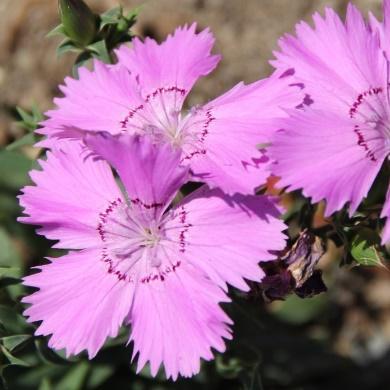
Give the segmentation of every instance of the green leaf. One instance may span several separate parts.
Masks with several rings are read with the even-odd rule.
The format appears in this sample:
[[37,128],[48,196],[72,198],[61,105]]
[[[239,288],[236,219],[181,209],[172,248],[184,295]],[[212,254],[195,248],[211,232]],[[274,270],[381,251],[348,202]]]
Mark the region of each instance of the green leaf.
[[78,364],[70,369],[67,373],[56,386],[56,390],[70,390],[68,389],[77,390],[81,390],[86,379],[89,369],[89,364],[85,361]]
[[387,267],[383,262],[382,256],[378,250],[381,241],[379,236],[374,230],[367,228],[360,228],[354,234],[353,238],[351,238],[350,251],[351,255],[356,262],[360,265],[365,266],[370,266]]
[[86,388],[91,389],[99,388],[114,372],[115,371],[115,367],[114,365],[106,364],[94,364],[91,369],[91,371],[88,377],[87,385]]
[[21,280],[18,278],[6,277],[2,277],[4,278],[0,278],[0,289],[14,285],[16,285],[21,283]]
[[20,274],[15,266],[19,265],[20,261],[20,257],[15,248],[6,230],[0,227],[0,276],[19,276]]
[[34,103],[31,108],[33,117],[37,123],[43,120],[44,118],[44,116],[42,112],[36,104]]
[[374,266],[387,268],[383,262],[382,258],[380,254],[374,245],[372,245],[362,237],[358,236],[352,243],[351,248],[351,255],[359,265],[368,266]]
[[[0,190],[0,220],[1,220],[11,219],[12,224],[15,220],[15,214],[20,215],[20,207],[18,204],[17,199],[13,193],[9,193],[4,191],[3,192],[2,194]],[[0,250],[0,259],[4,257]],[[1,239],[0,237],[0,241],[1,243]],[[1,259],[0,262],[1,264]]]
[[4,305],[0,305],[0,322],[9,333],[20,334],[24,333],[26,329],[26,323],[24,318],[17,312],[16,308]]
[[36,105],[34,104],[32,107],[31,112],[28,112],[24,110],[20,107],[16,107],[16,110],[21,119],[21,120],[16,122],[19,126],[28,130],[31,132],[35,130],[38,126],[40,121],[42,121],[44,117],[42,113]]
[[16,365],[28,367],[30,366],[30,364],[12,355],[4,346],[0,346],[0,348],[4,355],[7,359],[9,361],[10,365]]
[[8,336],[0,338],[0,340],[3,345],[8,351],[12,352],[14,349],[32,338],[32,336],[28,334],[22,334],[18,335]]
[[21,187],[25,186],[29,181],[28,173],[31,167],[31,160],[24,155],[15,151],[10,151],[2,150],[0,153],[0,187],[6,188],[19,191]]
[[56,52],[58,57],[62,56],[65,53],[70,51],[75,52],[79,52],[80,50],[71,40],[67,39],[66,39],[58,46]]
[[38,389],[39,390],[52,390],[52,387],[50,382],[48,378],[44,377],[46,378],[43,378]]
[[36,124],[28,123],[27,123],[22,120],[14,122],[20,127],[28,131],[29,132],[33,132],[36,128]]
[[94,57],[99,59],[106,63],[112,63],[111,58],[107,48],[106,42],[103,40],[99,40],[101,41],[96,42],[93,44],[88,46],[87,48],[92,52]]
[[36,138],[34,133],[28,133],[23,136],[7,146],[6,149],[6,150],[11,151],[27,145],[32,145],[36,143]]
[[[20,274],[21,270],[19,267],[14,267],[0,266],[0,277],[13,277]],[[1,233],[1,229],[0,231]]]
[[34,364],[33,369],[24,370],[22,375],[16,379],[16,389],[37,389],[42,382],[44,378],[48,378],[54,382],[54,379],[63,376],[66,372],[67,367],[59,366]]
[[6,335],[7,334],[6,330],[2,324],[0,322],[0,336],[2,336],[2,337]]
[[18,107],[17,105],[16,110],[21,118],[24,122],[30,124],[34,124],[33,117],[31,114],[24,110],[20,107]]
[[71,362],[65,359],[64,359],[53,350],[47,346],[47,342],[45,340],[37,338],[36,340],[35,338],[35,345],[37,349],[38,354],[43,361],[50,364],[61,365],[69,365],[72,363]]
[[123,14],[123,8],[120,6],[111,9],[100,15],[100,29],[102,29],[107,25],[112,24],[116,24],[120,18]]
[[47,38],[58,35],[65,35],[65,31],[63,26],[62,23],[58,25],[48,33],[47,34],[46,36]]

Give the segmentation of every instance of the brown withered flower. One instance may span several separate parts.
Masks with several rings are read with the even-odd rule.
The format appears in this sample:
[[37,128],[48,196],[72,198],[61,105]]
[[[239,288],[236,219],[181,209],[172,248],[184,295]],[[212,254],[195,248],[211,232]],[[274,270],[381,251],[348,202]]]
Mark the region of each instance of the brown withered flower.
[[265,301],[283,300],[288,295],[293,293],[302,298],[311,297],[327,290],[322,278],[322,271],[314,269],[325,252],[325,249],[322,240],[306,229],[300,233],[298,238],[291,248],[277,260],[260,264],[266,274],[261,283],[252,284],[252,291],[256,294],[260,293]]

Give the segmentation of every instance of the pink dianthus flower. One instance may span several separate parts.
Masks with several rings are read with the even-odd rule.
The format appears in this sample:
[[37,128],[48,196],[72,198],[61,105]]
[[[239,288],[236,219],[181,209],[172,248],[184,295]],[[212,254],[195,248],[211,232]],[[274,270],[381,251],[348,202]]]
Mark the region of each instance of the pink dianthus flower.
[[290,85],[289,77],[280,77],[277,73],[269,78],[246,85],[240,83],[226,93],[205,105],[193,107],[187,111],[183,109],[183,103],[198,78],[209,74],[218,64],[221,56],[210,54],[215,40],[208,30],[196,33],[194,24],[189,27],[179,28],[161,44],[148,38],[143,42],[136,38],[133,42],[133,47],[122,46],[117,50],[118,64],[108,66],[96,60],[93,72],[84,67],[79,70],[79,79],[65,78],[65,85],[60,87],[65,97],[54,99],[58,108],[45,113],[50,118],[44,122],[40,132],[52,138],[82,138],[86,132],[105,131],[115,135],[125,133],[150,136],[155,143],[168,143],[181,151],[180,164],[189,165],[192,179],[206,182],[212,187],[218,187],[229,193],[252,193],[256,187],[264,183],[268,175],[269,159],[257,146],[268,144],[275,127],[275,118],[287,116],[283,108],[293,108],[301,103],[300,89]]
[[[216,189],[211,190],[204,186],[174,206],[170,205],[180,186],[188,179],[188,167],[180,167],[181,152],[166,143],[162,145],[151,144],[148,138],[123,135],[96,134],[84,137],[88,148],[77,141],[61,141],[49,151],[46,161],[40,161],[42,170],[30,173],[35,185],[25,187],[19,200],[25,212],[22,222],[41,226],[39,233],[57,242],[54,247],[71,250],[68,254],[39,267],[39,272],[24,278],[24,284],[40,290],[24,298],[24,302],[32,305],[24,312],[31,322],[42,321],[35,334],[50,335],[49,347],[66,350],[68,356],[87,350],[90,358],[94,357],[108,337],[115,337],[123,323],[131,326],[130,340],[133,344],[133,358],[138,354],[138,372],[149,360],[152,376],[156,374],[162,362],[167,377],[190,376],[200,371],[200,357],[209,361],[213,356],[212,350],[225,351],[224,339],[230,339],[232,322],[218,304],[229,300],[226,294],[228,284],[245,291],[249,289],[245,279],[259,282],[264,274],[257,263],[275,258],[270,252],[283,249],[285,242],[283,222],[278,219],[279,212],[274,203],[265,197],[239,194],[229,196]],[[115,169],[122,183],[120,188],[110,167]]]
[[[330,215],[348,203],[350,214],[354,213],[372,185],[382,165],[388,158],[390,151],[390,114],[389,79],[390,1],[384,0],[384,24],[380,23],[371,14],[370,23],[366,22],[355,6],[349,4],[345,24],[332,9],[327,8],[323,17],[316,13],[313,17],[314,29],[303,21],[296,26],[296,38],[288,34],[279,41],[280,51],[275,53],[276,59],[272,63],[278,70],[293,74],[295,82],[303,84],[308,97],[308,104],[301,110],[289,111],[290,117],[282,121],[283,130],[276,133],[271,150],[272,157],[277,161],[273,170],[276,175],[281,177],[280,186],[287,186],[290,190],[303,189],[303,193],[315,202],[326,199],[326,215]],[[382,218],[390,216],[390,189],[382,213]],[[383,234],[383,242],[390,240],[390,223],[388,218]]]

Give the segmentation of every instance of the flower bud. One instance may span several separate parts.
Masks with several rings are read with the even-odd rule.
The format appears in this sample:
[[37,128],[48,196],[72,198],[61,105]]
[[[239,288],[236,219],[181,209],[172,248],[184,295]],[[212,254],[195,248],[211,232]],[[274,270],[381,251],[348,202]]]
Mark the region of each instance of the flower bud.
[[59,11],[62,24],[66,35],[75,43],[83,47],[88,45],[93,39],[96,33],[97,27],[97,21],[96,17],[87,5],[81,0],[59,0]]

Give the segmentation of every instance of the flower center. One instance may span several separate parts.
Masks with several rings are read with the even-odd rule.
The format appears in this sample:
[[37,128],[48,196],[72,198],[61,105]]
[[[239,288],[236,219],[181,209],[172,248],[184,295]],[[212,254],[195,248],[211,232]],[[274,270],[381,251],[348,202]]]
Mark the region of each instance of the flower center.
[[181,109],[186,90],[176,87],[168,87],[164,88],[160,88],[147,96],[144,103],[130,110],[127,115],[120,123],[123,131],[129,131],[136,134],[146,134],[152,138],[156,143],[164,143],[169,142],[172,146],[183,150],[183,162],[187,161],[195,156],[205,153],[205,149],[203,144],[206,137],[207,137],[210,123],[215,119],[211,109],[204,109],[196,107],[192,108],[188,113],[184,113]]
[[360,93],[349,109],[349,115],[350,119],[354,120],[353,131],[356,137],[356,142],[358,146],[362,148],[365,154],[366,158],[376,164],[384,152],[389,154],[389,135],[390,137],[388,122],[389,124],[389,111],[384,94],[385,92],[382,87],[374,87]]
[[[157,204],[148,205],[136,200],[135,199],[130,206],[119,198],[110,203],[106,210],[100,214],[100,221],[97,228],[102,244],[102,261],[107,264],[108,272],[117,275],[118,279],[125,280],[130,282],[135,280],[139,272],[142,267],[148,269],[151,267],[158,267],[161,262],[156,255],[158,246],[160,242],[164,237],[164,233],[159,222],[154,220],[154,209],[161,206]],[[141,268],[139,263],[143,263]]]
[[182,258],[188,247],[187,237],[193,225],[188,220],[188,213],[183,205],[177,209],[172,209],[162,217],[156,211],[162,207],[160,203],[146,204],[138,199],[133,199],[129,204],[118,198],[110,203],[104,212],[100,213],[100,220],[96,229],[102,242],[101,253],[101,261],[106,265],[108,273],[115,275],[118,279],[131,283],[138,282],[142,283],[163,282],[167,276],[176,271],[182,262]]
[[149,227],[145,228],[143,232],[144,236],[144,246],[154,247],[158,244],[161,238],[160,235],[160,231],[159,227],[155,228]]

